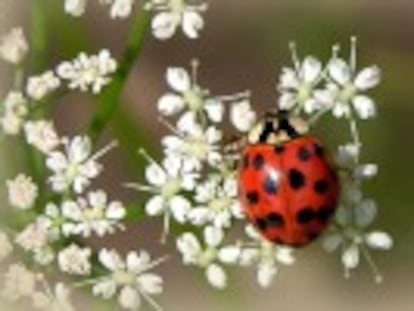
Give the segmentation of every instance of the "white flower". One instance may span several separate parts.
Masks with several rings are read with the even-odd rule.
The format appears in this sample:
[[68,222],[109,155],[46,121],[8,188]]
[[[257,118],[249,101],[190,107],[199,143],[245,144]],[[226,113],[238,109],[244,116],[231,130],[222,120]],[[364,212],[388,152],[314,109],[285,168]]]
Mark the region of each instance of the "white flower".
[[60,270],[66,273],[76,275],[86,275],[90,273],[91,269],[90,257],[92,253],[91,249],[87,248],[82,248],[75,244],[71,244],[70,246],[60,251],[58,255],[58,262]]
[[[167,116],[171,116],[183,111],[184,109],[188,109],[195,114],[205,114],[209,120],[215,123],[221,122],[223,117],[224,111],[223,103],[215,99],[207,99],[205,98],[208,93],[208,91],[200,87],[196,82],[196,76],[191,77],[187,70],[185,68],[177,67],[171,67],[167,69],[166,78],[168,84],[174,92],[169,92],[161,97],[158,102],[158,109],[161,114]],[[198,64],[196,60],[193,64],[193,72],[197,70]]]
[[231,108],[230,115],[230,119],[235,128],[241,132],[245,132],[249,131],[256,121],[256,112],[252,109],[250,101],[246,100],[242,100],[233,104]]
[[393,246],[393,240],[391,236],[387,233],[378,231],[368,233],[365,237],[365,241],[368,246],[373,249],[388,250],[390,250]]
[[215,176],[211,176],[204,182],[198,185],[196,189],[194,198],[197,204],[189,213],[188,217],[192,224],[200,226],[209,223],[219,227],[230,227],[232,218],[242,219],[244,216],[237,198],[237,181],[232,177],[223,179],[223,178],[217,175]]
[[65,0],[64,8],[66,13],[76,17],[78,17],[84,14],[86,6],[86,0]]
[[8,195],[8,199],[11,205],[19,209],[27,209],[32,208],[34,204],[38,195],[38,189],[37,185],[33,182],[32,178],[23,174],[20,174],[12,180],[7,181]]
[[88,193],[88,201],[81,198],[77,202],[71,201],[67,201],[62,204],[62,214],[65,218],[67,223],[65,225],[67,234],[81,235],[84,237],[88,237],[93,233],[94,233],[101,237],[105,235],[114,233],[117,228],[122,229],[124,228],[121,221],[126,215],[126,211],[121,202],[115,201],[108,202],[107,194],[101,190]]
[[213,167],[219,165],[222,159],[222,154],[220,151],[220,143],[222,139],[222,132],[212,125],[205,129],[195,121],[195,116],[191,113],[185,113],[180,119],[177,124],[177,129],[174,129],[176,135],[170,135],[163,138],[162,143],[165,149],[166,154],[183,159],[185,167],[189,170],[201,170],[202,164],[206,162]]
[[15,263],[10,265],[4,276],[4,279],[2,293],[3,297],[11,301],[15,301],[23,297],[31,296],[35,289],[35,285],[36,281],[35,274],[27,269],[23,264]]
[[209,226],[204,229],[203,236],[203,242],[200,242],[196,236],[192,233],[187,232],[178,237],[177,242],[176,242],[178,251],[182,254],[183,262],[186,265],[194,265],[205,270],[205,274],[208,281],[214,288],[222,289],[227,286],[227,275],[222,265],[223,264],[235,265],[239,257],[240,251],[239,247],[233,246],[220,247],[224,237],[222,229],[211,226]]
[[131,310],[138,310],[141,305],[141,300],[145,299],[152,305],[158,307],[151,296],[162,293],[163,280],[160,276],[149,271],[160,264],[165,259],[160,259],[152,261],[149,254],[144,251],[137,253],[132,251],[128,253],[124,261],[115,250],[110,250],[104,249],[99,252],[99,261],[106,269],[110,271],[109,275],[100,278],[96,280],[93,289],[94,295],[100,296],[106,299],[113,297],[119,289],[119,294],[118,299],[120,304],[124,309]]
[[90,184],[90,180],[96,178],[103,169],[103,166],[96,161],[116,145],[113,143],[108,145],[96,153],[92,155],[92,148],[90,139],[86,136],[75,136],[72,140],[63,142],[65,148],[64,152],[60,151],[53,151],[49,153],[46,162],[47,166],[54,174],[49,178],[49,182],[53,190],[60,193],[67,191],[71,188],[77,193],[81,193]]
[[48,71],[38,76],[29,77],[27,82],[26,91],[29,97],[35,100],[41,100],[58,88],[60,86],[60,82],[59,78],[55,76],[55,75],[52,71]]
[[47,230],[43,226],[36,224],[31,224],[27,226],[24,230],[17,235],[15,239],[15,243],[21,247],[26,251],[33,252],[46,246],[47,246],[48,240]]
[[24,122],[24,119],[28,113],[28,109],[27,102],[26,98],[24,98],[23,94],[19,92],[13,91],[9,92],[4,101],[4,110],[3,115],[0,120],[3,130],[7,134],[11,135],[15,135],[19,133],[22,126]]
[[39,120],[35,121],[27,121],[24,126],[24,129],[27,142],[35,147],[43,153],[47,154],[56,148],[60,143],[60,139],[57,133],[53,122],[44,120]]
[[[61,238],[61,234],[66,237],[72,234],[74,225],[67,220],[63,214],[60,207],[50,201],[49,203],[47,203],[43,214],[39,215],[37,219],[37,225],[47,231],[49,241],[55,241]],[[70,204],[69,201],[63,201],[62,206],[66,204]],[[74,201],[73,204],[77,204]]]
[[171,38],[175,33],[178,27],[181,25],[183,31],[186,36],[191,39],[195,39],[199,37],[199,32],[204,26],[204,21],[200,13],[204,12],[208,6],[204,3],[197,5],[192,5],[188,4],[183,0],[151,0],[146,4],[146,8],[157,12],[152,21],[152,28],[153,34],[157,39],[164,40]]
[[250,225],[246,227],[246,234],[252,239],[253,243],[248,243],[248,246],[242,248],[240,256],[240,263],[242,266],[257,265],[257,280],[259,285],[265,288],[270,286],[279,268],[279,264],[288,265],[292,265],[295,261],[295,260],[292,254],[292,249],[287,247],[278,246],[261,236],[259,232]]
[[13,246],[8,237],[4,232],[0,232],[0,262],[1,262],[11,254],[13,250]]
[[1,58],[10,63],[14,64],[18,64],[22,62],[28,51],[28,44],[23,32],[22,28],[13,28],[9,33],[1,38],[0,43],[0,54]]
[[311,113],[322,108],[320,103],[315,98],[314,89],[321,79],[322,70],[322,66],[319,60],[312,56],[307,56],[302,63],[296,63],[294,68],[284,67],[279,82],[278,89],[282,94],[279,101],[279,108],[285,110],[291,110],[294,106],[299,105],[304,108],[305,113]]
[[75,309],[72,305],[70,301],[70,290],[67,286],[62,283],[57,283],[54,288],[53,294],[48,287],[44,292],[40,291],[36,291],[36,292],[32,294],[32,300],[34,308],[41,310],[52,311],[75,311]]
[[71,61],[66,61],[60,64],[57,68],[57,74],[61,79],[69,81],[68,87],[71,89],[78,89],[84,92],[88,91],[89,89],[95,94],[99,94],[104,86],[110,83],[111,79],[110,75],[116,71],[117,67],[116,60],[112,58],[111,53],[107,50],[102,50],[96,55],[89,56],[83,52],[78,55],[78,57]]
[[331,60],[328,66],[328,72],[333,84],[330,87],[334,104],[332,111],[335,117],[339,118],[344,117],[348,117],[352,114],[351,106],[355,111],[356,115],[361,119],[367,119],[376,116],[376,109],[375,102],[369,97],[361,93],[377,86],[381,79],[381,72],[378,66],[373,66],[362,69],[358,74],[353,66],[348,64],[343,59],[335,58]]
[[150,163],[146,169],[146,176],[149,186],[143,185],[138,185],[130,184],[129,186],[139,190],[146,191],[155,195],[146,202],[145,208],[146,212],[149,216],[155,216],[164,215],[164,230],[162,238],[164,240],[169,231],[169,225],[171,216],[179,223],[184,223],[187,219],[187,215],[191,207],[191,204],[182,193],[184,191],[191,191],[195,186],[195,180],[199,175],[186,171],[183,167],[183,163],[179,158],[172,156],[167,156],[163,161],[162,165],[157,163],[144,152],[142,152]]

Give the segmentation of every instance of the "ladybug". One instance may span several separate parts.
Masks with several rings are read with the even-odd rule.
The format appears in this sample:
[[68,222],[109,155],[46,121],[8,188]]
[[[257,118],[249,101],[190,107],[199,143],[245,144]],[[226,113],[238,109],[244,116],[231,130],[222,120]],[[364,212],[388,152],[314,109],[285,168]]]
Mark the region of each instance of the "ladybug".
[[331,165],[318,138],[308,133],[309,129],[306,122],[299,118],[289,116],[287,112],[267,113],[252,129],[245,139],[246,143],[242,150],[238,171],[239,200],[248,219],[267,239],[277,244],[295,247],[305,246],[318,237],[327,226],[331,217],[335,211],[338,199],[339,187],[337,174]]

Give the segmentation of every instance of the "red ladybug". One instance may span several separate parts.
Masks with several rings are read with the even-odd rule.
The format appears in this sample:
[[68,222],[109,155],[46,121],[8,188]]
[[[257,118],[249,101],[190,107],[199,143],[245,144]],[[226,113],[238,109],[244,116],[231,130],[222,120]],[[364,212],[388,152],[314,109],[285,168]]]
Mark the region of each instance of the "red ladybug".
[[248,218],[267,239],[276,243],[297,247],[306,245],[316,238],[327,226],[336,208],[339,189],[338,179],[335,171],[327,160],[322,146],[316,137],[308,134],[307,124],[302,119],[289,117],[287,113],[281,112],[276,114],[267,114],[250,132],[247,138],[248,143],[243,149],[239,169],[238,181],[239,193],[239,199]]

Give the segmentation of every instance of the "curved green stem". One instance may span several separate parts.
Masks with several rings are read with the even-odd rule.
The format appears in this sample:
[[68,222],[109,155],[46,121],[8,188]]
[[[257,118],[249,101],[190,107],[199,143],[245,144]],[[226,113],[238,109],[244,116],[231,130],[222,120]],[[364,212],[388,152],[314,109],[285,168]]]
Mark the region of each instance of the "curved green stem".
[[133,65],[143,46],[144,40],[149,27],[150,15],[148,11],[142,8],[138,13],[136,17],[129,35],[126,48],[121,60],[117,71],[111,83],[98,98],[98,103],[92,119],[89,125],[88,133],[94,143],[97,141],[105,127],[110,120],[117,106],[122,91]]

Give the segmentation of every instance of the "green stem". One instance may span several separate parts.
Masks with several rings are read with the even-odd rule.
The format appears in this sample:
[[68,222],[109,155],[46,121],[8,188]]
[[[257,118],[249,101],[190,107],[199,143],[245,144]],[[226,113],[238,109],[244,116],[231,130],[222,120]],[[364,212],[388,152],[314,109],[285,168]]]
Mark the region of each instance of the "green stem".
[[139,54],[142,49],[145,37],[149,26],[150,16],[147,10],[142,8],[138,13],[132,26],[126,48],[121,60],[117,71],[111,83],[103,92],[99,97],[97,106],[91,122],[90,121],[88,132],[93,142],[97,141],[105,127],[110,120],[117,106],[122,91],[134,63]]

